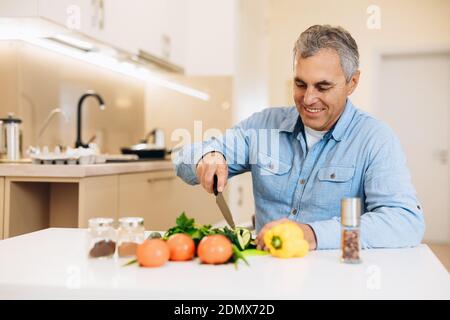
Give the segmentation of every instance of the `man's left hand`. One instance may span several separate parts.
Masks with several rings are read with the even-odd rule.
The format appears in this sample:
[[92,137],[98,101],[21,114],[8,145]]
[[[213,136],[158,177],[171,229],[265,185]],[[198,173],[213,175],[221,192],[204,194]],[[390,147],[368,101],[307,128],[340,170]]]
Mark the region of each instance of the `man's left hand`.
[[266,224],[261,230],[258,235],[256,240],[257,244],[257,249],[263,250],[267,250],[264,243],[264,235],[266,231],[267,231],[276,225],[285,222],[291,222],[297,224],[302,230],[303,231],[305,240],[308,241],[310,250],[315,250],[317,246],[316,239],[313,229],[308,225],[307,224],[303,224],[290,220],[286,218],[282,218],[284,219],[276,220]]

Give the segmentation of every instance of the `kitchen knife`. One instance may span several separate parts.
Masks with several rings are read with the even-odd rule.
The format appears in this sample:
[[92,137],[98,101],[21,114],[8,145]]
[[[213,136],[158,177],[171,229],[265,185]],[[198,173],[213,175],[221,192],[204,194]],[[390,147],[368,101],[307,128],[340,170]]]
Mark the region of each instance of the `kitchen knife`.
[[216,197],[216,202],[223,216],[231,228],[235,229],[235,224],[232,215],[226,202],[222,194],[222,193],[217,191],[217,186],[218,180],[217,175],[214,175],[213,190]]

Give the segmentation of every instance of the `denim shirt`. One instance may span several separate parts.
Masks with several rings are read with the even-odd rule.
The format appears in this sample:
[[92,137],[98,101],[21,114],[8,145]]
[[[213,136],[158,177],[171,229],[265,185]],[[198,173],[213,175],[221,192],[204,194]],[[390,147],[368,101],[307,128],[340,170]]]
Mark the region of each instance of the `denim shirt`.
[[423,214],[411,181],[404,154],[398,139],[394,133],[387,125],[354,107],[348,98],[345,109],[333,128],[326,133],[323,138],[308,150],[305,140],[304,126],[295,107],[269,108],[254,114],[220,136],[200,143],[184,146],[174,159],[176,174],[189,184],[197,184],[196,165],[203,155],[212,151],[220,152],[227,158],[229,177],[248,171],[252,174],[256,214],[256,228],[258,232],[267,222],[283,218],[310,225],[314,231],[317,239],[317,249],[335,249],[340,247],[340,200],[345,197],[358,197],[362,199],[363,211],[361,217],[361,244],[363,248],[405,247],[418,245],[422,239],[425,227]]

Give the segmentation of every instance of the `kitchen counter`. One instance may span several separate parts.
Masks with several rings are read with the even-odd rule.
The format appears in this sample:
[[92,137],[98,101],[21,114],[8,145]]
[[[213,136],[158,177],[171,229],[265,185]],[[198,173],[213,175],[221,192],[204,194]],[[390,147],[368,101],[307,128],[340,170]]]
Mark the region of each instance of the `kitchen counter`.
[[111,163],[87,165],[50,165],[28,164],[0,164],[0,177],[42,177],[65,178],[80,178],[94,176],[113,175],[117,174],[132,173],[151,171],[172,170],[173,168],[171,160],[152,160],[150,161],[142,161],[118,163]]
[[366,250],[362,252],[363,263],[356,265],[347,265],[339,262],[337,250],[312,252],[304,258],[288,259],[284,260],[266,256],[248,258],[250,266],[240,263],[237,271],[232,264],[211,266],[199,264],[197,260],[186,262],[169,262],[161,268],[141,268],[136,265],[122,267],[127,260],[121,259],[92,260],[87,258],[87,232],[83,229],[70,229],[52,228],[0,241],[0,299],[93,299],[106,298],[135,299],[347,299],[450,299],[450,275],[428,247],[424,245],[415,248]]
[[[174,213],[170,204],[172,201],[168,194],[180,195],[177,187],[182,181],[177,181],[171,160],[152,160],[144,161],[83,165],[50,165],[28,164],[0,164],[0,239],[27,233],[51,227],[87,227],[89,218],[101,216],[117,219],[122,216],[131,215],[140,215],[146,218],[146,223],[155,223],[155,228],[161,228],[161,223],[167,223]],[[158,211],[161,216],[166,218],[157,219],[154,210]]]

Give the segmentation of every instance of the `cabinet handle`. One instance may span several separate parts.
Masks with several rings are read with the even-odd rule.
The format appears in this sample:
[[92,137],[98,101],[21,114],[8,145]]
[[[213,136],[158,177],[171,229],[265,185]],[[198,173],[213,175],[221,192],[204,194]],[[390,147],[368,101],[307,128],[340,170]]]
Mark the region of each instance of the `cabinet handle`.
[[165,177],[151,178],[146,181],[149,183],[151,183],[159,181],[167,181],[175,179],[175,176],[171,176],[169,177]]

